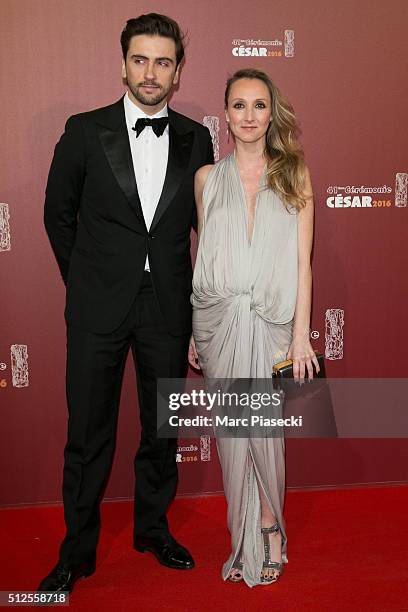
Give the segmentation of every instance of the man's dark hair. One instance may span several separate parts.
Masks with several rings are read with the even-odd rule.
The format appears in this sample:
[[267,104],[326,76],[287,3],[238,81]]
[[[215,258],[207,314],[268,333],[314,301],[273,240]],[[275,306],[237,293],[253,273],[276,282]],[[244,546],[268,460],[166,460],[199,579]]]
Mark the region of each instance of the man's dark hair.
[[120,41],[124,60],[126,61],[127,54],[131,38],[137,35],[146,35],[167,37],[173,40],[176,46],[176,62],[178,66],[184,57],[184,35],[180,29],[179,25],[172,19],[164,15],[153,13],[149,13],[127,21],[126,26],[122,32]]

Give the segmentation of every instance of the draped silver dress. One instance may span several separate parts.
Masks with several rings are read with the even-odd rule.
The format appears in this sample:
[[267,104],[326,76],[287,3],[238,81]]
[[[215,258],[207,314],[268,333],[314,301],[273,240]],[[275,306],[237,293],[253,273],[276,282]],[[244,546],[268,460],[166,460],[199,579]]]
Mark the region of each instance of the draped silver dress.
[[[204,187],[202,199],[204,214],[193,279],[193,332],[200,363],[205,379],[230,378],[270,378],[273,364],[285,359],[291,342],[297,291],[298,270],[297,249],[297,217],[295,208],[286,209],[281,199],[270,189],[266,188],[264,175],[257,195],[252,240],[248,239],[248,216],[244,190],[234,155],[231,154],[215,164],[209,173]],[[243,562],[243,578],[250,587],[260,584],[264,551],[261,533],[261,517],[258,481],[282,531],[282,562],[287,563],[287,540],[283,515],[285,480],[284,437],[267,438],[217,438],[217,446],[222,468],[224,488],[228,506],[228,525],[231,535],[232,552],[222,568],[222,577],[227,578],[236,560]]]

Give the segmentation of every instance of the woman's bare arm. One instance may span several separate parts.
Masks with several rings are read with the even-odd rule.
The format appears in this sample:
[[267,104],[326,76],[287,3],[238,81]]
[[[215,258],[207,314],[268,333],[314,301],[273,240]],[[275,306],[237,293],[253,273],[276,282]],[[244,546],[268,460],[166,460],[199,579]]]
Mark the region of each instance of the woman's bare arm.
[[[197,212],[197,219],[198,223],[197,228],[198,241],[200,238],[202,229],[204,212],[203,211],[202,196],[205,183],[209,172],[213,166],[211,165],[206,165],[197,170],[194,181],[194,189]],[[191,366],[196,369],[200,369],[198,358],[193,335],[191,335],[188,354],[188,361]]]
[[205,165],[196,171],[195,175],[194,184],[194,190],[197,212],[198,226],[197,230],[198,238],[199,240],[201,234],[203,219],[203,212],[202,197],[204,186],[209,173],[213,166],[214,165]]
[[298,213],[298,286],[294,322],[292,343],[288,355],[294,362],[294,376],[295,380],[304,379],[306,368],[309,378],[313,378],[313,367],[311,363],[315,363],[316,371],[319,371],[318,363],[310,343],[310,328],[312,285],[311,255],[313,236],[314,207],[312,186],[309,172],[306,167],[304,196],[306,205]]

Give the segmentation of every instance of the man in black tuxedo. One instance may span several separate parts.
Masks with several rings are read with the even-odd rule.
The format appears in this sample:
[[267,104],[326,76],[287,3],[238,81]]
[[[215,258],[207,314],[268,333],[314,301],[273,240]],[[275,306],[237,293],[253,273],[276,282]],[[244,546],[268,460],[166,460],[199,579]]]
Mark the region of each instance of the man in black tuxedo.
[[63,480],[64,509],[67,532],[61,546],[58,564],[40,584],[39,591],[71,590],[78,578],[88,576],[95,571],[96,549],[100,525],[99,504],[113,458],[121,386],[126,357],[131,347],[136,367],[141,425],[141,442],[135,458],[134,548],[139,551],[152,551],[162,564],[175,569],[189,569],[195,565],[190,553],[170,535],[165,515],[177,486],[176,439],[157,439],[156,424],[156,378],[185,377],[191,330],[191,283],[190,232],[196,221],[193,187],[194,173],[200,167],[214,161],[209,131],[198,123],[167,108],[167,98],[179,79],[180,64],[184,55],[182,35],[177,23],[167,17],[151,13],[128,21],[121,37],[123,54],[122,73],[128,89],[123,99],[109,106],[70,117],[55,151],[46,188],[45,226],[67,290],[67,395],[69,418]]

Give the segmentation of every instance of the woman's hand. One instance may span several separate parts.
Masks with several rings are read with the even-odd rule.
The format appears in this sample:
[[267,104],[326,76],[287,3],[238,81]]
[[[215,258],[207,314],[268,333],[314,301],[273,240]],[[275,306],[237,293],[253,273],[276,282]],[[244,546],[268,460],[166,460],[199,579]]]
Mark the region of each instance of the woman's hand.
[[303,383],[304,381],[306,370],[307,370],[309,380],[313,379],[313,363],[317,373],[321,370],[312,347],[308,338],[294,337],[290,346],[287,356],[288,359],[292,359],[293,363],[293,370],[295,382]]
[[189,346],[188,357],[188,362],[192,368],[200,370],[201,368],[199,364],[197,351],[196,350],[195,343],[193,335],[191,335]]

